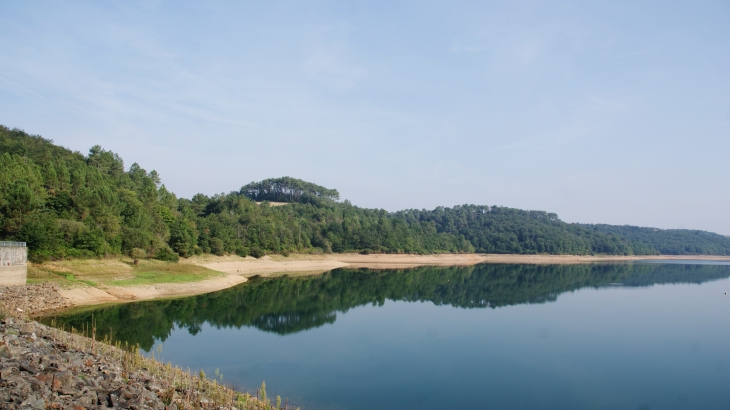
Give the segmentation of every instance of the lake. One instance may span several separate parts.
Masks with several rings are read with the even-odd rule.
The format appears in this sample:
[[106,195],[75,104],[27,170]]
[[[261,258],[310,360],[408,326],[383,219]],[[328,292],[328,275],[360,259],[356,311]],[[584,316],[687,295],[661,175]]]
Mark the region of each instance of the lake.
[[131,303],[73,313],[56,317],[57,326],[80,328],[93,317],[102,336],[112,328],[114,339],[138,343],[144,350],[181,367],[213,374],[217,368],[226,382],[251,392],[265,380],[269,396],[289,397],[289,403],[307,409],[730,409],[730,294],[730,265],[721,262],[671,262],[556,265],[486,264],[467,267],[427,267],[399,270],[338,269],[318,276],[255,278],[229,290],[173,300]]

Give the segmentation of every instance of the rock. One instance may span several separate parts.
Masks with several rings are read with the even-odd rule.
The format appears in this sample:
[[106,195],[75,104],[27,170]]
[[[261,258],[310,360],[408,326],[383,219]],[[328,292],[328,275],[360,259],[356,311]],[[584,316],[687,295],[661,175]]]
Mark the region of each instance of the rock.
[[31,405],[33,409],[38,410],[43,410],[45,407],[45,400],[41,398],[34,401]]
[[56,360],[52,360],[51,362],[50,360],[48,367],[50,370],[59,371],[66,371],[67,369],[63,364]]
[[34,375],[40,373],[40,369],[38,367],[31,363],[27,362],[21,362],[19,368],[21,371],[25,371],[34,374]]
[[0,379],[6,380],[13,372],[13,368],[11,367],[5,367],[1,369],[0,370]]
[[21,335],[28,335],[32,333],[33,333],[34,327],[29,323],[21,326],[19,331]]
[[120,398],[117,394],[111,393],[108,395],[108,399],[109,407],[123,408],[124,409],[129,408],[128,403],[124,400]]
[[47,373],[42,373],[44,374],[40,374],[35,377],[36,379],[45,384],[49,384],[52,382],[53,378],[53,374]]
[[84,391],[83,391],[81,396],[78,401],[78,404],[87,407],[89,407],[98,403],[98,397],[95,391],[91,390],[86,390]]
[[73,374],[68,371],[62,371],[54,374],[54,377],[52,383],[52,391],[58,391],[62,389],[71,387],[71,382],[73,378]]

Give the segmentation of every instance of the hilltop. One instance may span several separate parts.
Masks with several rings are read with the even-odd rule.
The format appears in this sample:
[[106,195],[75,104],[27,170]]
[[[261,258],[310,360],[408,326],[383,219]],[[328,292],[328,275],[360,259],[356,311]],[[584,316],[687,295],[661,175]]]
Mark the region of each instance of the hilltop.
[[[693,230],[666,230],[625,226],[572,224],[561,221],[555,213],[482,205],[464,205],[426,210],[413,209],[396,212],[358,207],[340,198],[338,191],[294,178],[286,177],[253,182],[227,194],[209,196],[198,194],[189,199],[179,198],[165,187],[156,171],[147,171],[135,162],[128,169],[117,154],[94,145],[85,155],[54,144],[51,140],[0,126],[0,240],[27,241],[32,261],[38,262],[49,259],[84,258],[125,254],[137,259],[152,258],[169,261],[198,254],[230,254],[260,256],[267,254],[352,252],[371,253],[461,253],[611,255],[730,255],[730,238],[709,232]],[[286,202],[285,206],[269,206],[269,202]]]

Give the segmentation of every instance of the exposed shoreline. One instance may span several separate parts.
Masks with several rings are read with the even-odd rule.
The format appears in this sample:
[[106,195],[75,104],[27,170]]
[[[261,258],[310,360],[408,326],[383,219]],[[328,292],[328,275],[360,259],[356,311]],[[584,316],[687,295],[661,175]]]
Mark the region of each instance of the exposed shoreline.
[[170,298],[207,293],[225,289],[247,281],[246,277],[237,275],[227,275],[220,277],[195,282],[183,283],[166,283],[150,285],[116,286],[78,286],[59,290],[60,295],[70,302],[72,307],[79,306],[104,304],[109,303],[119,303],[146,300]]
[[277,255],[264,257],[260,259],[231,256],[218,257],[212,256],[194,257],[182,262],[201,266],[226,274],[224,276],[188,283],[167,283],[127,286],[77,286],[59,290],[60,295],[64,297],[72,307],[179,297],[206,293],[224,289],[243,283],[251,276],[300,275],[314,275],[342,267],[380,269],[407,268],[422,266],[467,266],[483,263],[573,264],[580,263],[615,262],[626,262],[646,260],[685,260],[730,261],[730,256],[693,255],[639,256],[605,256],[465,254],[412,255],[408,254],[373,254],[365,255],[349,253],[350,254],[308,255],[299,254],[286,257]]
[[617,255],[603,255],[599,256],[581,255],[525,255],[503,254],[488,254],[486,262],[493,263],[521,263],[554,264],[586,263],[605,262],[630,261],[655,260],[691,260],[714,261],[730,261],[730,256],[700,255],[633,255],[629,256]]

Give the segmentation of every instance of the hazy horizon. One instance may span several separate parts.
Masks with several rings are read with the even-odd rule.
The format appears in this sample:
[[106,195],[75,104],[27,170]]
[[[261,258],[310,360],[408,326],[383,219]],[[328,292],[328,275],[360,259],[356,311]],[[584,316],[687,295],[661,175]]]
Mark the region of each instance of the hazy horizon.
[[127,168],[134,162],[159,172],[168,189],[182,197],[233,191],[252,181],[288,175],[336,189],[356,206],[394,211],[466,204],[495,205],[557,213],[563,221],[703,230],[730,235],[729,201],[730,101],[730,3],[718,1],[700,3],[656,2],[546,3],[529,1],[504,4],[477,2],[408,2],[396,5],[386,2],[294,2],[237,4],[211,2],[200,5],[156,2],[0,3],[0,124],[53,140],[57,144],[85,154],[96,143],[121,155]]

